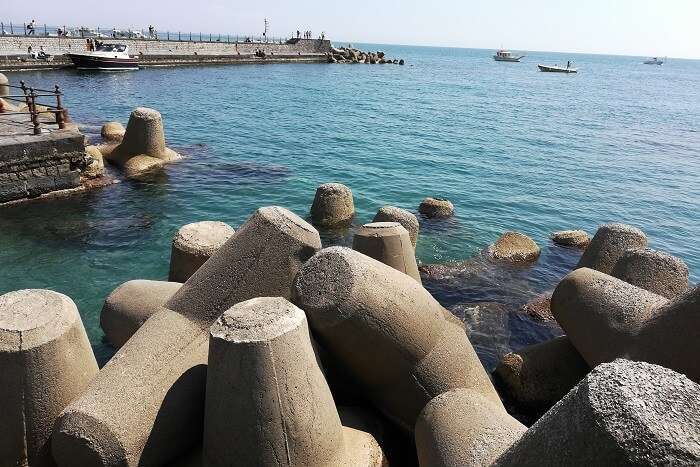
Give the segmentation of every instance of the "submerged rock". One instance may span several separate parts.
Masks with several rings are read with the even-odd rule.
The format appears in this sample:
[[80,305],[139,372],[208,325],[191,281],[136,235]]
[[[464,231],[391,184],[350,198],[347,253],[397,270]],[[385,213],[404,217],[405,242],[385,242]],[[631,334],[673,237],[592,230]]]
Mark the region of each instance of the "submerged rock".
[[454,205],[447,199],[427,197],[421,202],[418,211],[424,216],[428,218],[444,218],[454,216]]
[[566,231],[559,231],[552,233],[551,238],[554,243],[558,245],[584,249],[590,244],[590,237],[587,232],[580,230],[568,230]]
[[541,251],[539,246],[528,236],[518,232],[506,232],[493,244],[488,249],[489,255],[496,260],[516,263],[527,262],[531,262],[535,260],[539,257]]

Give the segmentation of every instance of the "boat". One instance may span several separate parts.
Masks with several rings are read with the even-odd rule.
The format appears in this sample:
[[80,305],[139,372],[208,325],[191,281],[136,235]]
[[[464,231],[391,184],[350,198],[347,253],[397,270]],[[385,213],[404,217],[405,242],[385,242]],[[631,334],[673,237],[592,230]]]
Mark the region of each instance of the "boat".
[[68,53],[67,55],[74,64],[77,69],[82,70],[123,71],[139,69],[138,59],[130,56],[128,46],[121,44],[112,44],[102,43],[97,45],[95,50],[82,53]]
[[664,61],[664,60],[654,57],[654,58],[644,61],[643,64],[650,65],[663,65]]
[[519,62],[526,55],[515,56],[509,50],[499,49],[493,57],[494,61],[513,62]]
[[563,67],[557,65],[551,66],[539,64],[537,66],[541,72],[545,72],[568,73],[577,73],[577,69],[569,66]]

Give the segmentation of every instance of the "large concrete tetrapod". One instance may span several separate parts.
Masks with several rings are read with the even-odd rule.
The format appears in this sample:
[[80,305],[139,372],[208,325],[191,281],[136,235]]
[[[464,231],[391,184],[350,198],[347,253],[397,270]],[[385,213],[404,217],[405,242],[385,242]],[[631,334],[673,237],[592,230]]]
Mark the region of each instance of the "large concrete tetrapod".
[[670,299],[688,291],[689,272],[687,266],[681,259],[666,253],[649,249],[631,249],[625,251],[616,263],[612,271],[611,275],[631,284]]
[[284,299],[268,297],[252,299],[236,305],[224,313],[211,327],[210,338],[203,448],[204,464],[210,466],[266,466],[270,465],[301,466],[381,465],[382,457],[381,450],[371,435],[367,435],[367,448],[356,452],[357,444],[346,445],[339,415],[311,344],[307,321],[303,311]]
[[351,190],[347,186],[337,183],[329,183],[320,185],[317,189],[313,203],[310,212],[313,223],[323,227],[331,227],[347,225],[352,221],[355,213],[353,195]]
[[0,295],[0,466],[52,466],[50,436],[56,419],[69,402],[84,391],[90,381],[98,372],[97,364],[76,306],[68,296],[46,290],[23,290]]
[[0,98],[10,95],[9,81],[6,75],[0,73]]
[[552,300],[552,312],[574,345],[591,367],[622,357],[659,364],[684,374],[696,382],[700,382],[700,367],[696,358],[700,353],[700,286],[670,301],[663,297],[634,286],[614,277],[583,267],[567,275],[556,288]]
[[597,367],[558,403],[541,418],[493,464],[498,467],[611,466],[700,465],[700,386],[684,376],[666,368],[642,362],[616,360]]
[[518,439],[526,431],[526,427],[511,416],[499,405],[495,404],[478,392],[467,389],[456,389],[440,395],[431,400],[422,411],[416,424],[415,437],[420,467],[477,467],[489,465]]
[[353,243],[353,249],[408,275],[421,284],[421,280],[415,257],[415,252],[411,243],[408,231],[396,222],[374,222],[362,226],[354,236]]
[[406,431],[411,432],[419,413],[428,401],[438,394],[459,387],[473,388],[497,404],[501,402],[464,331],[445,320],[442,307],[419,283],[408,276],[365,255],[344,247],[331,247],[320,252],[302,266],[294,287],[294,300],[307,314],[311,326],[321,343],[354,380],[362,385],[367,396],[384,413]]
[[102,370],[86,392],[64,411],[54,431],[53,454],[61,466],[78,465],[139,466],[162,465],[193,448],[201,440],[209,326],[226,310],[238,302],[261,296],[275,296],[290,297],[293,279],[303,262],[320,249],[320,239],[317,231],[302,219],[282,207],[260,208],[180,289],[159,312],[153,315],[119,351]]
[[108,341],[117,349],[121,348],[146,321],[163,306],[181,287],[182,283],[161,281],[141,280],[133,280],[120,285],[108,296],[103,305],[100,316],[100,325],[103,330]]
[[373,222],[398,222],[408,231],[412,244],[415,250],[417,242],[420,227],[417,217],[412,213],[404,209],[392,206],[384,206],[378,210],[377,214],[374,217]]
[[229,225],[223,222],[213,221],[203,221],[185,225],[179,229],[172,241],[170,265],[169,280],[176,282],[184,282],[196,272],[216,251],[220,247],[234,234],[234,229]]
[[638,248],[646,248],[647,244],[647,238],[645,234],[637,228],[623,224],[605,224],[599,228],[577,264],[577,268],[591,268],[605,273],[610,274],[617,261],[627,249]]

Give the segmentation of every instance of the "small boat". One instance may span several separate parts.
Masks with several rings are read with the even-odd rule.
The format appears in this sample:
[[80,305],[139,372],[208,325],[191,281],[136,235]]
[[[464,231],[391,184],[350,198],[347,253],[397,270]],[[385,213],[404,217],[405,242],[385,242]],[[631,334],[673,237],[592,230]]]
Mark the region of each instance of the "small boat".
[[511,62],[519,62],[526,55],[515,56],[509,50],[499,49],[493,57],[494,61]]
[[577,69],[569,66],[563,67],[557,66],[559,65],[550,66],[538,64],[537,66],[541,72],[545,72],[568,73],[577,73]]
[[664,60],[654,57],[654,58],[644,61],[643,64],[650,65],[663,65],[664,61]]
[[82,53],[68,53],[67,55],[72,61],[77,69],[82,70],[123,71],[139,69],[137,58],[130,57],[127,45],[121,44],[110,44],[102,43],[97,46],[96,50]]

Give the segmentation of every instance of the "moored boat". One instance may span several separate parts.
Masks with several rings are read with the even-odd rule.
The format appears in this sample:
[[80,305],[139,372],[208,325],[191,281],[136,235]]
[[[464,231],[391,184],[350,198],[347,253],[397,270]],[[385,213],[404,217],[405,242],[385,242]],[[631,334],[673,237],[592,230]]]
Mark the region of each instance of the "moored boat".
[[519,62],[525,55],[516,56],[512,54],[513,53],[507,50],[501,49],[496,52],[496,54],[492,56],[495,61],[512,62]]
[[123,71],[139,69],[138,63],[138,59],[129,55],[128,46],[121,44],[103,44],[98,45],[95,50],[82,53],[71,53],[67,54],[78,70]]
[[568,73],[577,73],[577,69],[573,68],[569,65],[562,67],[557,65],[551,66],[539,64],[537,66],[541,72],[545,72]]

